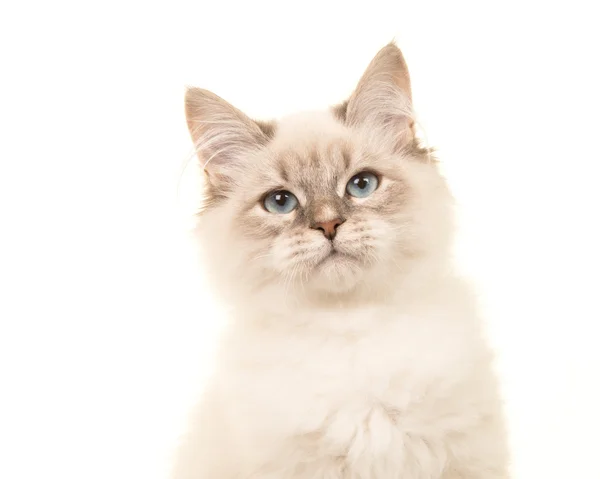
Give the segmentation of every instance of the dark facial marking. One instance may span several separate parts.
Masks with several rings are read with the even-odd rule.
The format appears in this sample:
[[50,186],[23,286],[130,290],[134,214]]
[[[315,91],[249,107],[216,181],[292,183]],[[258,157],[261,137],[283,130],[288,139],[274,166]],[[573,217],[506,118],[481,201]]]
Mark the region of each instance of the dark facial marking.
[[239,214],[236,221],[240,228],[243,235],[250,238],[259,239],[267,239],[277,237],[284,231],[284,224],[270,224],[264,221],[264,219],[257,216],[249,215],[244,211]]
[[319,153],[317,149],[313,148],[309,154],[310,161],[312,165],[316,167],[320,165],[322,161]]
[[278,172],[281,178],[284,182],[288,182],[289,180],[286,167],[283,161],[280,160],[277,165],[278,167]]
[[342,103],[333,107],[332,108],[334,115],[337,119],[343,123],[345,123],[346,122],[347,112],[348,101],[346,101]]
[[343,148],[342,151],[342,155],[345,169],[347,170],[351,167],[350,166],[352,158],[350,152],[345,148]]

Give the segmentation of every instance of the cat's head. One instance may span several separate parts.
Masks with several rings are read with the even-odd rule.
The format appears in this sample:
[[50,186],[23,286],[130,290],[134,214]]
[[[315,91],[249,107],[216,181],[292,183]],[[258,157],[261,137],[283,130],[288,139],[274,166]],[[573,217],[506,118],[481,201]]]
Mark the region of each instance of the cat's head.
[[210,272],[220,288],[266,301],[314,296],[336,298],[368,294],[389,294],[419,274],[422,279],[445,264],[451,235],[451,197],[429,151],[420,147],[415,137],[409,75],[401,52],[393,43],[383,48],[372,61],[348,101],[324,112],[299,114],[270,123],[254,121],[210,91],[193,88],[188,90],[186,97],[187,120],[206,178],[206,196],[200,215],[199,232]]

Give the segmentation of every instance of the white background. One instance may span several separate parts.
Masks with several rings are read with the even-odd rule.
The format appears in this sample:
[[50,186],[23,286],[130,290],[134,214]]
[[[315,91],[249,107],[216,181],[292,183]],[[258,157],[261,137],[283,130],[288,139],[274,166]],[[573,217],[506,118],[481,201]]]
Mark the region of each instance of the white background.
[[0,478],[159,479],[167,476],[170,453],[207,364],[201,357],[210,348],[211,306],[195,276],[181,221],[190,210],[193,167],[186,169],[178,200],[177,181],[191,148],[184,121],[182,99],[186,83],[211,89],[251,115],[268,119],[298,110],[324,107],[345,98],[376,51],[396,36],[412,71],[415,105],[430,144],[436,147],[461,208],[458,257],[465,272],[477,279],[506,394],[516,479],[600,478],[600,349],[598,345],[599,206],[597,133],[599,124],[598,24],[593,2],[433,2],[429,1],[299,2],[196,2],[3,2],[0,14]]

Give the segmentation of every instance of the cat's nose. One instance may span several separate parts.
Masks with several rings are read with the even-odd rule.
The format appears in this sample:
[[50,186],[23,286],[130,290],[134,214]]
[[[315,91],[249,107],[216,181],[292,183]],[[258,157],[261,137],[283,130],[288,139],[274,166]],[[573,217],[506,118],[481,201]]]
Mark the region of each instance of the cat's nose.
[[332,241],[335,237],[338,226],[345,222],[345,219],[341,218],[336,218],[336,219],[324,222],[319,222],[315,223],[310,227],[313,229],[321,230],[326,238]]

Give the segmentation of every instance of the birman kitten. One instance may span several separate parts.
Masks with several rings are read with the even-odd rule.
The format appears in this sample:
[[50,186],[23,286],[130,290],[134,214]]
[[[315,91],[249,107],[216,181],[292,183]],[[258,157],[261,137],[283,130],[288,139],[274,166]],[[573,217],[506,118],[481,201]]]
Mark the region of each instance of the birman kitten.
[[452,197],[429,150],[421,147],[415,135],[409,75],[402,53],[391,43],[375,56],[347,102],[324,111],[298,114],[273,122],[255,121],[213,93],[195,88],[188,89],[185,101],[188,126],[206,177],[205,199],[199,218],[199,237],[209,278],[220,301],[229,307],[228,325],[219,345],[216,369],[205,391],[178,455],[173,479],[507,479],[507,455],[500,400],[489,349],[483,338],[480,319],[470,290],[452,269],[451,252],[453,229]]

